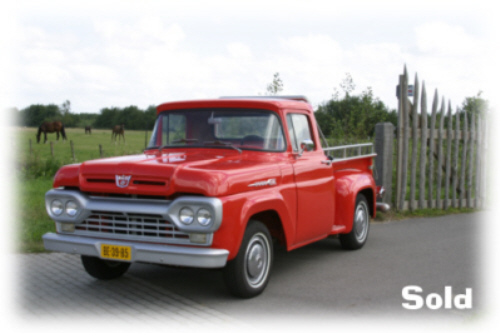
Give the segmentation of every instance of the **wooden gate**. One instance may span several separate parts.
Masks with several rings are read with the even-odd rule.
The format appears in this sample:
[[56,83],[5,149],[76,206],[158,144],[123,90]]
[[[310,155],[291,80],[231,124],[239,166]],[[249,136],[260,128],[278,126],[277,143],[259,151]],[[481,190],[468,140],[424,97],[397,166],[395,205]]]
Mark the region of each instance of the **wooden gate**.
[[446,209],[450,207],[458,207],[479,208],[483,206],[486,183],[486,138],[487,126],[480,112],[469,114],[457,110],[453,115],[450,101],[447,108],[443,97],[440,106],[437,90],[435,92],[430,114],[428,113],[425,83],[420,86],[417,75],[413,86],[413,103],[409,98],[408,75],[405,67],[404,74],[399,77],[398,95],[399,99],[398,113],[395,206],[397,210],[432,208]]

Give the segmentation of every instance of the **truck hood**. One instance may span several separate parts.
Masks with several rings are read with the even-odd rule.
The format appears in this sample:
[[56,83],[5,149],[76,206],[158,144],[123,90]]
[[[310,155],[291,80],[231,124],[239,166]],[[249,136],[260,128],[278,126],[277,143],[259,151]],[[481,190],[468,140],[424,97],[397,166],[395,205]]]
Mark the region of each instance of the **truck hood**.
[[179,193],[199,194],[206,196],[223,196],[253,190],[257,187],[269,184],[276,185],[281,182],[281,172],[276,160],[271,161],[268,153],[264,159],[254,152],[250,153],[221,153],[219,149],[210,152],[188,151],[149,155],[147,154],[117,157],[84,162],[78,165],[73,165],[62,168],[55,177],[54,186],[79,187],[82,191],[90,193],[107,193],[158,196],[169,196]]

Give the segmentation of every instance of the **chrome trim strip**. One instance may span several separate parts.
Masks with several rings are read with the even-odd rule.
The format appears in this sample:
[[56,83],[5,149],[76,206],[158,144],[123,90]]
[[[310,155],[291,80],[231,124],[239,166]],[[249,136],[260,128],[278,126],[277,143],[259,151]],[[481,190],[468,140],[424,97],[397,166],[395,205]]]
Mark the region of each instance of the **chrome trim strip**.
[[334,158],[332,161],[333,163],[346,161],[358,159],[371,157],[375,157],[378,155],[375,153],[371,154],[357,156],[345,158]]
[[364,143],[362,144],[356,144],[339,146],[324,148],[322,149],[325,151],[329,151],[345,149],[357,148],[364,147],[373,146],[373,144],[371,143]]
[[225,266],[226,264],[229,251],[225,249],[201,248],[150,244],[116,241],[74,236],[63,235],[52,233],[46,233],[43,237],[44,245],[46,249],[52,251],[100,257],[100,244],[107,244],[132,247],[132,262],[140,262],[204,268],[220,268]]
[[272,178],[264,181],[260,181],[253,183],[247,186],[250,187],[258,187],[269,186],[273,186],[277,184],[275,178]]

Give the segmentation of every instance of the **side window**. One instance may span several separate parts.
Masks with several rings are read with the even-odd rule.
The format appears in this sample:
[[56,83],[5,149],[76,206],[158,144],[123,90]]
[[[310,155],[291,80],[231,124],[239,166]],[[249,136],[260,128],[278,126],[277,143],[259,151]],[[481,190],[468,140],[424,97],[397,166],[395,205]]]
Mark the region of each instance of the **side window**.
[[301,142],[306,139],[312,140],[312,137],[309,124],[308,117],[302,114],[287,114],[287,123],[288,127],[289,135],[292,145],[294,151],[298,151],[298,148]]

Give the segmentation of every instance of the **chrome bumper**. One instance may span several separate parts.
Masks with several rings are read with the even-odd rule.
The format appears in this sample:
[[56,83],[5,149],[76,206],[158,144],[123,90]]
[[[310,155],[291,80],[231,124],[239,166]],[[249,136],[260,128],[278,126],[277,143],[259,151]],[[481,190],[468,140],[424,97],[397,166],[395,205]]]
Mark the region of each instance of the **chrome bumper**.
[[44,246],[48,250],[52,251],[100,257],[100,248],[101,244],[108,244],[126,246],[132,247],[132,262],[140,262],[162,264],[191,267],[210,268],[216,268],[225,267],[229,251],[224,249],[182,247],[178,246],[136,243],[74,236],[51,233],[46,233],[43,237]]
[[388,212],[390,209],[390,205],[386,203],[381,202],[377,202],[376,205],[376,210],[379,210],[383,212]]

